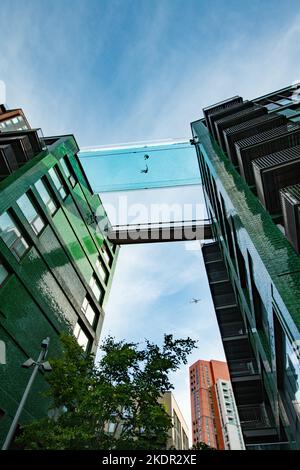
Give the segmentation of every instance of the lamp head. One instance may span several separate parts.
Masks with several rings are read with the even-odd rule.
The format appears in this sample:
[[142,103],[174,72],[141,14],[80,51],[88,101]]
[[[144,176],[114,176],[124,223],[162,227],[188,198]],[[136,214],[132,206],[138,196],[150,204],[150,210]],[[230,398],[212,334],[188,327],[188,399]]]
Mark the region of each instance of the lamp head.
[[47,361],[43,362],[41,365],[42,369],[46,372],[51,372],[52,370],[52,368],[49,362]]
[[50,339],[49,337],[45,338],[41,343],[41,348],[47,350],[49,345]]
[[36,363],[35,362],[32,358],[30,358],[26,360],[22,365],[23,368],[29,368]]

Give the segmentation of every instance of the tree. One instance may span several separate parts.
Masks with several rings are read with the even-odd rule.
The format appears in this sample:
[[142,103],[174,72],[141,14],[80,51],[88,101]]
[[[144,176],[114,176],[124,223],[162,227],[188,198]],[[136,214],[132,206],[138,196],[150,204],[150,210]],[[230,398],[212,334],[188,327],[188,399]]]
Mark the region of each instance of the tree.
[[204,442],[202,441],[198,441],[192,446],[191,450],[217,450],[213,447],[211,447]]
[[[173,339],[173,335],[165,335],[162,347],[160,347],[146,340],[143,350],[139,344],[122,341],[116,341],[110,336],[101,345],[102,355],[99,365],[94,365],[94,356],[85,354],[72,336],[62,335],[61,339],[63,352],[61,356],[51,361],[53,371],[47,378],[50,386],[47,393],[50,399],[50,404],[48,416],[23,427],[23,432],[19,440],[26,449],[123,449],[138,449],[155,450],[165,448],[168,432],[172,425],[170,418],[158,400],[163,393],[174,388],[168,377],[169,373],[178,369],[181,364],[187,364],[187,357],[195,346],[195,341],[189,339]],[[112,426],[117,426],[117,432],[109,432]]]

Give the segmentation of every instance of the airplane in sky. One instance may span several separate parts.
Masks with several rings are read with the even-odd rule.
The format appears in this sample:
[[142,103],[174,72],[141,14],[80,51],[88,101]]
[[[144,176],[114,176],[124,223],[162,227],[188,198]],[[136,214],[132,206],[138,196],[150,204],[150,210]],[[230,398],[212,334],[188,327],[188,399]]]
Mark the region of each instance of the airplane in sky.
[[195,303],[196,304],[202,300],[203,299],[199,299],[193,298],[192,301],[191,299],[189,303]]

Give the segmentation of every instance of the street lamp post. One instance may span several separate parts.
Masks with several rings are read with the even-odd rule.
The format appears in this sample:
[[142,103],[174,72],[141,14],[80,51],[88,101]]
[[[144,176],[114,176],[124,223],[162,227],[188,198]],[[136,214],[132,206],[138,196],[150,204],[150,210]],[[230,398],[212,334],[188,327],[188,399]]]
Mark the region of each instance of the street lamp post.
[[45,357],[46,358],[49,346],[50,338],[48,337],[42,341],[41,346],[41,350],[37,361],[35,361],[31,358],[30,358],[22,364],[22,367],[29,368],[33,365],[33,370],[19,405],[12,423],[9,430],[2,448],[2,450],[7,450],[11,443],[15,433],[18,423],[19,419],[24,407],[32,386],[36,376],[39,369],[42,369],[46,372],[50,372],[52,369],[48,361],[44,362]]

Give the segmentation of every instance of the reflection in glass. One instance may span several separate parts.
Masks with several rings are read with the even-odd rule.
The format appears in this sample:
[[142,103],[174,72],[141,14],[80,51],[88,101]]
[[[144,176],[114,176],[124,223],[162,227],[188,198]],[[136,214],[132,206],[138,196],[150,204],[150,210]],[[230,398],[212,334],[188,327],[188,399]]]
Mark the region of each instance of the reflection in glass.
[[93,326],[93,325],[95,318],[96,315],[94,311],[87,298],[85,298],[82,305],[81,309],[87,319],[89,323]]
[[67,195],[64,185],[60,176],[55,168],[51,168],[49,171],[49,174],[57,190],[62,198],[63,199],[65,199]]
[[0,286],[2,285],[9,275],[8,271],[6,269],[2,263],[1,258],[0,260]]
[[83,349],[85,352],[87,349],[89,344],[89,340],[87,336],[83,331],[78,322],[77,322],[74,328],[73,333],[78,343]]
[[101,248],[101,251],[103,255],[103,257],[109,266],[110,266],[112,262],[112,258],[111,254],[110,254],[107,246],[105,245],[107,244],[103,244]]
[[285,346],[286,352],[285,359],[286,357],[285,366],[284,379],[285,391],[289,399],[293,404],[295,410],[300,421],[300,369],[299,352],[297,347],[293,348],[286,337]]
[[52,216],[55,212],[57,208],[57,206],[55,202],[51,196],[45,184],[42,180],[38,180],[35,184],[36,189],[38,192],[45,205],[48,209]]
[[66,160],[64,159],[68,157],[65,157],[60,160],[60,163],[62,167],[65,174],[65,175],[69,181],[72,187],[74,187],[76,183],[75,177],[73,175],[70,170]]
[[282,98],[282,99],[276,101],[276,103],[277,103],[283,106],[292,103],[292,101],[290,99],[286,98]]
[[45,225],[44,221],[38,213],[27,195],[27,194],[22,195],[17,201],[17,203],[24,215],[28,222],[31,226],[36,235],[38,235],[43,229]]
[[264,106],[269,110],[269,111],[275,109],[279,108],[280,106],[278,104],[274,103],[270,103]]
[[8,247],[17,259],[20,260],[24,254],[25,254],[29,247],[28,243],[26,241],[10,215],[6,212],[0,216],[0,233],[3,240]]
[[101,278],[105,283],[106,281],[108,276],[108,272],[107,272],[103,262],[101,259],[102,258],[98,258],[96,262],[96,266],[99,274]]
[[96,276],[92,276],[89,284],[94,295],[97,300],[100,301],[100,299],[102,296],[102,289],[100,285],[95,277]]

